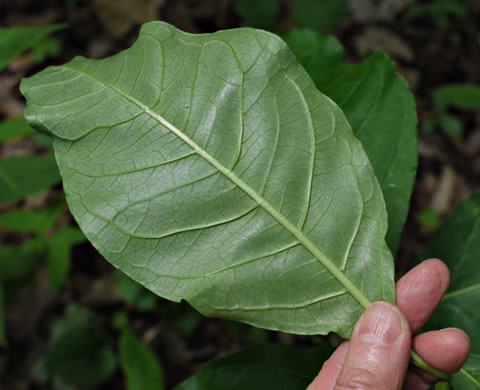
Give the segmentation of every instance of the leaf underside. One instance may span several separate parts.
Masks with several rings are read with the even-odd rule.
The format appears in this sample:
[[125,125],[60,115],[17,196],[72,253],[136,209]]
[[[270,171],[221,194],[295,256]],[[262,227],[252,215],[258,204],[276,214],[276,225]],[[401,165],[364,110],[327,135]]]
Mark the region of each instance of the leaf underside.
[[360,64],[351,64],[346,61],[343,46],[332,36],[325,36],[309,30],[300,30],[290,32],[283,36],[309,74],[319,90],[331,98],[340,106],[348,120],[356,137],[361,141],[380,183],[385,200],[388,217],[388,229],[386,240],[391,252],[396,253],[407,214],[414,183],[418,160],[417,114],[414,97],[407,83],[395,69],[395,63],[386,54],[375,52]]
[[51,134],[70,209],[89,240],[110,262],[160,296],[176,301],[185,299],[205,315],[236,319],[261,327],[303,334],[321,334],[334,331],[347,338],[366,304],[379,299],[394,301],[393,260],[384,240],[387,218],[381,190],[365,153],[338,106],[319,92],[283,41],[275,35],[255,29],[239,29],[201,35],[190,35],[160,21],[143,25],[138,41],[129,49],[105,60],[89,60],[79,57],[64,66],[49,68],[22,82],[21,89],[28,103],[25,115],[32,126]]

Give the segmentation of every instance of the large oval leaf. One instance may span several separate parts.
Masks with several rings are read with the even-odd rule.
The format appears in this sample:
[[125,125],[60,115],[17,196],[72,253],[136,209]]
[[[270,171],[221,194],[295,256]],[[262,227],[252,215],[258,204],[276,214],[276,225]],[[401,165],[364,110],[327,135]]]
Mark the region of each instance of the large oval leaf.
[[375,52],[360,64],[351,64],[346,61],[343,47],[334,37],[321,35],[309,30],[291,31],[284,37],[315,83],[318,89],[334,100],[344,112],[355,134],[362,143],[373,167],[382,188],[388,214],[388,229],[386,240],[392,252],[396,252],[407,215],[417,167],[418,157],[417,115],[414,97],[406,81],[395,70],[396,66],[392,59],[383,53]]
[[394,300],[393,261],[385,242],[386,214],[381,190],[364,151],[339,108],[319,91],[283,41],[273,34],[248,28],[201,35],[186,34],[162,22],[145,24],[135,45],[123,53],[101,61],[78,58],[63,66],[50,68],[23,82],[21,88],[29,103],[25,114],[31,125],[52,135],[69,205],[82,230],[95,246],[110,262],[159,295],[175,301],[186,299],[203,314],[236,319],[262,327],[297,333],[319,334],[334,331],[347,338],[362,311],[372,300]]

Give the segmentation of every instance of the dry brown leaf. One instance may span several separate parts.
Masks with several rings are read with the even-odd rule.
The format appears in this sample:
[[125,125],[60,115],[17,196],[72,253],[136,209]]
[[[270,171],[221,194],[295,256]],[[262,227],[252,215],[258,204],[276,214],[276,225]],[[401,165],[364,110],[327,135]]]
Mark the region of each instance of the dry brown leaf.
[[365,56],[374,51],[380,51],[389,54],[390,56],[408,61],[412,61],[414,58],[414,53],[408,44],[398,35],[387,29],[382,27],[373,26],[371,27],[367,27],[363,33],[354,38],[354,42],[359,54]]
[[437,212],[442,215],[445,215],[451,209],[452,201],[455,192],[457,188],[457,176],[455,171],[450,165],[445,165],[442,170],[441,176],[436,188],[433,192],[431,203],[431,207]]
[[135,25],[141,24],[158,19],[158,9],[164,4],[165,0],[117,0],[113,1],[109,0],[93,0],[93,5],[95,10],[102,22],[107,32],[115,38],[120,38],[126,34]]
[[409,5],[416,0],[349,0],[350,10],[355,21],[364,23],[374,21],[388,21],[394,18]]

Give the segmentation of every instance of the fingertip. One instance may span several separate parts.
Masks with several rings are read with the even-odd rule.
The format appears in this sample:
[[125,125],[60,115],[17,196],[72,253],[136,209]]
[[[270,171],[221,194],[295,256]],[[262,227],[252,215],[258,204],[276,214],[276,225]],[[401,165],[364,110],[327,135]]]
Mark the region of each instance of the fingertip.
[[447,266],[440,259],[429,259],[424,261],[412,269],[397,282],[397,305],[407,318],[413,333],[417,332],[425,323],[441,300],[448,288],[450,281],[450,274]]
[[441,260],[437,258],[430,258],[432,259],[427,259],[420,263],[423,267],[428,267],[429,272],[433,272],[440,282],[442,290],[446,292],[449,286],[450,282],[450,272],[446,264]]
[[470,353],[470,339],[468,335],[460,329],[454,328],[448,328],[438,331],[433,331],[424,333],[414,338],[413,343],[413,347],[422,358],[430,365],[438,369],[452,374],[458,372],[466,362]]

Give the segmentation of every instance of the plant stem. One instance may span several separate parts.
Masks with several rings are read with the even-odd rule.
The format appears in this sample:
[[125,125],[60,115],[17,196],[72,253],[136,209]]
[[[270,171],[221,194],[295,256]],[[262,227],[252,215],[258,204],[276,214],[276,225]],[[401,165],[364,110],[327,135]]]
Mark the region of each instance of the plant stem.
[[[421,358],[417,353],[412,350],[411,353],[411,363],[420,368],[442,379],[444,383],[447,382],[447,386],[448,386],[448,384],[451,380],[452,379],[452,375],[441,371],[432,367]],[[441,389],[449,389],[449,387],[443,387],[438,388]]]
[[450,388],[450,386],[448,382],[440,381],[435,385],[435,390],[449,390]]

